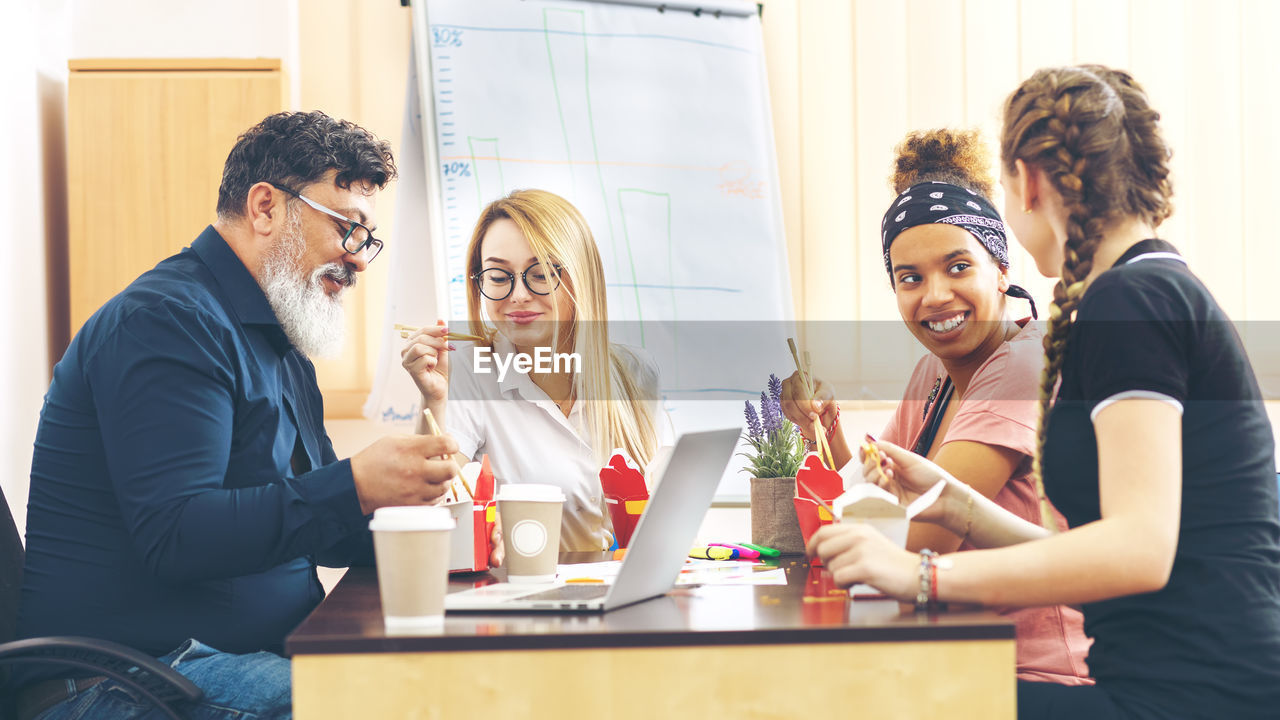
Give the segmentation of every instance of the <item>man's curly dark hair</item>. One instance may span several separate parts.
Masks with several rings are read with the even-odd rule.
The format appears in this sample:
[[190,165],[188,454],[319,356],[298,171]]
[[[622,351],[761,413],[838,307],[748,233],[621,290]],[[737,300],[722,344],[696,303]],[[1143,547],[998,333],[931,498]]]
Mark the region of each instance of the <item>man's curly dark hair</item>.
[[319,180],[330,170],[337,170],[335,181],[339,187],[348,188],[352,183],[369,182],[380,189],[397,176],[397,172],[389,143],[379,139],[362,127],[348,121],[335,119],[320,111],[305,112],[283,112],[270,115],[241,135],[229,154],[225,164],[218,196],[217,211],[219,218],[236,218],[243,215],[249,189],[258,182],[267,181],[300,192],[307,186]]

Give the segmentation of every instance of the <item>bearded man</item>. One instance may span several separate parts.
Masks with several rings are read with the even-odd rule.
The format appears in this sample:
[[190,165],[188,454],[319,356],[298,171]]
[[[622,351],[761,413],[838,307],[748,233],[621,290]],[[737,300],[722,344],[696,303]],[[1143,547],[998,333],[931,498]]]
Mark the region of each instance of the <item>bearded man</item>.
[[[324,597],[314,568],[373,562],[367,516],[380,506],[429,503],[441,495],[455,472],[447,457],[458,449],[449,437],[386,437],[348,459],[338,460],[323,426],[322,400],[309,357],[333,353],[343,342],[343,295],[384,246],[375,236],[375,196],[396,174],[389,146],[356,125],[315,112],[274,114],[242,135],[226,160],[214,222],[187,248],[144,274],[90,317],[56,367],[40,418],[31,472],[26,559],[17,636],[81,635],[127,644],[172,665],[206,692],[198,717],[287,717],[290,712],[290,665],[280,654],[284,638]],[[60,669],[26,668],[13,678],[20,714],[45,717],[141,717],[150,710],[116,681]]]

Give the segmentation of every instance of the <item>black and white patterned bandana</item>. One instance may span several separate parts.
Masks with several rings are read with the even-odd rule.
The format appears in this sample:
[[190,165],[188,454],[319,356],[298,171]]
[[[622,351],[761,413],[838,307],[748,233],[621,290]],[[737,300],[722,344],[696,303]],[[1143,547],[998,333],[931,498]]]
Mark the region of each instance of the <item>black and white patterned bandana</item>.
[[[1009,268],[1007,228],[998,212],[990,202],[980,194],[966,188],[940,181],[930,181],[913,185],[898,196],[886,211],[882,223],[882,247],[885,266],[892,283],[892,268],[890,260],[890,247],[895,238],[905,230],[924,224],[947,224],[959,226],[969,232],[992,256],[1002,268]],[[1011,285],[1005,294],[1031,301],[1032,317],[1038,317],[1031,294],[1017,285]]]

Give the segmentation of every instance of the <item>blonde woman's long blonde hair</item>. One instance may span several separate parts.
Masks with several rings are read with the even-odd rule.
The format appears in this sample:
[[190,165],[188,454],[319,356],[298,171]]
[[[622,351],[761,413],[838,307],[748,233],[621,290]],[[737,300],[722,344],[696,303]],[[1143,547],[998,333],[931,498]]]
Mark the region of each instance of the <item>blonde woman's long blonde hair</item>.
[[[573,379],[576,402],[586,402],[582,410],[596,461],[603,466],[614,448],[622,448],[643,468],[652,459],[658,445],[657,426],[651,398],[646,397],[637,379],[629,372],[628,351],[609,343],[606,289],[602,263],[591,232],[582,214],[567,200],[546,190],[516,190],[486,206],[476,224],[467,251],[467,277],[472,278],[482,270],[481,242],[491,225],[500,219],[511,219],[527,240],[538,262],[546,268],[558,267],[563,281],[555,292],[568,292],[574,308],[573,321],[564,329],[556,316],[554,336],[581,358],[581,370]],[[492,339],[497,330],[486,322],[482,313],[483,302],[478,283],[469,280],[467,294],[468,317],[473,334]]]

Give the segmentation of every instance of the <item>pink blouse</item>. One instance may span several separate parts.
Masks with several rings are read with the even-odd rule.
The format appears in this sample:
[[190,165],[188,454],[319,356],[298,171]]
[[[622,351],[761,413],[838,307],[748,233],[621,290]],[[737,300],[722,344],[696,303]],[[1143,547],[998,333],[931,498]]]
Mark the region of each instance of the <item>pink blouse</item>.
[[[1039,501],[1031,474],[1031,461],[1035,452],[1039,385],[1043,362],[1043,332],[1037,324],[1028,322],[1018,334],[1000,346],[975,373],[963,399],[952,397],[952,402],[961,402],[941,442],[970,441],[1013,450],[1024,455],[1012,477],[993,499],[1002,507],[1033,523],[1040,524]],[[1061,605],[1035,608],[997,609],[1015,623],[1017,636],[1017,677],[1021,680],[1041,681],[1072,685],[1091,684],[1085,659],[1091,642],[1084,634],[1081,612]],[[934,412],[929,394],[948,376],[940,360],[929,353],[918,362],[899,405],[881,437],[911,450],[925,427],[926,412]],[[1055,509],[1054,513],[1060,528],[1066,529],[1066,521]],[[966,542],[959,550],[975,549]]]

